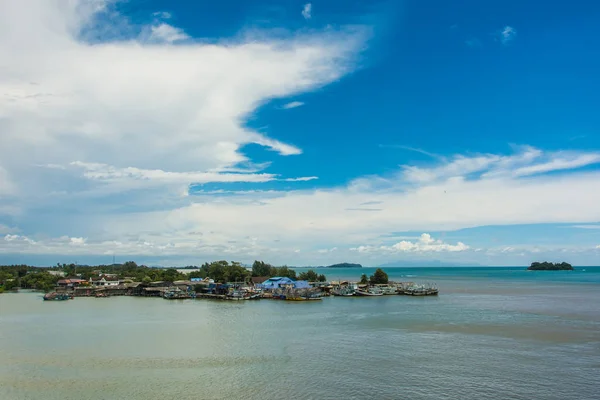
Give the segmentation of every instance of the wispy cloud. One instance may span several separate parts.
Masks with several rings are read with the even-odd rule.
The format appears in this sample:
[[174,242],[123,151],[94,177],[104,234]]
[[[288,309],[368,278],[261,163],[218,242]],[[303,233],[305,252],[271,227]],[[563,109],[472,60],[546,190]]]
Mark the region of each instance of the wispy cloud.
[[302,11],[302,16],[307,20],[312,18],[312,4],[310,3],[308,3],[304,5]]
[[442,159],[443,157],[439,155],[422,149],[409,146],[401,145],[393,145],[380,144],[379,147],[382,148],[398,149],[410,151],[418,153],[434,158],[438,159]]
[[302,182],[316,180],[319,178],[316,176],[306,176],[308,177],[289,178],[282,179],[285,181],[292,182]]
[[172,14],[168,12],[164,11],[160,11],[152,13],[153,16],[160,19],[170,19],[172,16]]
[[294,101],[285,104],[280,108],[285,109],[291,109],[299,107],[304,105],[306,103],[298,101]]
[[517,35],[517,31],[512,27],[507,25],[500,32],[499,30],[498,36],[500,41],[503,45],[507,45],[509,44],[516,39]]

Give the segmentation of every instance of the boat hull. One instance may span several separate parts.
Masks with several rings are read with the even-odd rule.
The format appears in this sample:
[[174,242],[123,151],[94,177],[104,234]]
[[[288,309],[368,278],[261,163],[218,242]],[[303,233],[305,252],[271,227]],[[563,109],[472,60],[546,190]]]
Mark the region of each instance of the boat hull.
[[360,296],[370,297],[371,296],[383,296],[383,293],[374,293],[357,290],[355,293],[355,295]]

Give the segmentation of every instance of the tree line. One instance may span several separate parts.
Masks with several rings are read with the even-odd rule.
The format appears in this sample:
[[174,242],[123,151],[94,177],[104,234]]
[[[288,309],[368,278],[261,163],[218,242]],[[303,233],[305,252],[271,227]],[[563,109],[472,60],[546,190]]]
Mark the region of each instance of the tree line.
[[574,269],[571,264],[564,262],[560,263],[542,262],[533,262],[528,269],[529,270],[572,270]]
[[[192,270],[189,274],[180,273],[176,268],[156,268],[140,265],[133,261],[128,261],[121,264],[99,265],[94,266],[60,263],[52,267],[36,267],[25,265],[8,265],[0,266],[0,292],[16,288],[33,289],[48,291],[55,287],[58,279],[78,278],[86,280],[101,274],[115,274],[118,279],[147,283],[159,281],[169,281],[186,280],[192,278],[210,278],[220,283],[233,282],[249,282],[251,277],[263,277],[267,278],[279,276],[315,282],[326,282],[326,276],[311,270],[297,274],[295,270],[286,266],[276,267],[262,261],[255,261],[250,271],[238,262],[221,260],[202,264],[199,268],[195,266],[187,266],[183,269]],[[64,278],[51,274],[50,271],[60,271],[64,273]]]

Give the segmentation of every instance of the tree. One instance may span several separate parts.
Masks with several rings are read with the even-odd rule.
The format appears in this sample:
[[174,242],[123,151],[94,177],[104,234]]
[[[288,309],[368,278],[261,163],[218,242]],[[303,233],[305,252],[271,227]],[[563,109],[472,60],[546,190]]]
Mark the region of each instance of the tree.
[[373,275],[369,279],[371,284],[387,284],[388,282],[388,275],[382,269],[378,268]]
[[272,266],[269,264],[262,261],[255,260],[252,266],[252,276],[257,277],[271,276],[270,275],[270,274]]
[[360,283],[363,284],[368,284],[368,279],[366,274],[362,274],[361,276]]
[[310,282],[314,282],[318,281],[319,276],[318,275],[314,270],[308,270],[310,271],[300,273],[298,276],[298,279],[303,280],[309,281]]
[[323,274],[321,274],[319,275],[317,280],[320,282],[326,282],[327,280],[326,276]]
[[271,268],[270,277],[274,276],[287,277],[291,279],[296,279],[296,271],[286,266],[281,266],[283,267],[273,267]]

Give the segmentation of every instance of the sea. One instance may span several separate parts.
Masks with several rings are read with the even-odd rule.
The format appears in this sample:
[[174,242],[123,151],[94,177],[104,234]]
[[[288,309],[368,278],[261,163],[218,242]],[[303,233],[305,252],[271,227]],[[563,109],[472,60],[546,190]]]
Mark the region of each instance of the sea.
[[[600,267],[580,267],[573,271],[527,271],[523,268],[450,267],[446,268],[387,268],[391,280],[436,284],[441,291],[438,297],[389,296],[365,298],[328,297],[318,302],[288,302],[273,300],[230,302],[207,300],[169,300],[131,297],[79,298],[70,301],[44,302],[40,293],[0,294],[0,399],[88,400],[109,399],[404,399],[600,399]],[[360,278],[361,273],[372,274],[375,269],[318,269],[331,280]]]

